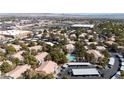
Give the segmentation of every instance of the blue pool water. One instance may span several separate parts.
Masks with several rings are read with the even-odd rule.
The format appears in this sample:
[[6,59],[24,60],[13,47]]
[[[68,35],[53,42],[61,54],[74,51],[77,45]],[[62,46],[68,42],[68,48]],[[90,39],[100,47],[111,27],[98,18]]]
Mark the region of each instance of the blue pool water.
[[73,55],[69,54],[68,53],[67,58],[69,62],[74,61],[76,61],[76,57]]

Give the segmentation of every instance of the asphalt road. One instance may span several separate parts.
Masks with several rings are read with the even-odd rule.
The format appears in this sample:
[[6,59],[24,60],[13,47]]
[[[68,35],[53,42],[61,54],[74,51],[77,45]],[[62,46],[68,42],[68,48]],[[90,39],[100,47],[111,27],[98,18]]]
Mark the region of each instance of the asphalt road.
[[117,59],[116,54],[112,53],[111,56],[115,58],[115,62],[113,66],[109,69],[104,70],[103,73],[103,78],[105,79],[109,79],[113,77],[118,71],[120,67],[120,62],[118,58]]

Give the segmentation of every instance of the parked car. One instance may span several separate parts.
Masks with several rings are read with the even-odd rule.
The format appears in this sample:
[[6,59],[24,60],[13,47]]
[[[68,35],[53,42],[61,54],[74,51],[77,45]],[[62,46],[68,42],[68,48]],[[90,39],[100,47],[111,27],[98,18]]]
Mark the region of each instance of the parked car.
[[119,79],[121,74],[121,72],[119,71],[110,79]]

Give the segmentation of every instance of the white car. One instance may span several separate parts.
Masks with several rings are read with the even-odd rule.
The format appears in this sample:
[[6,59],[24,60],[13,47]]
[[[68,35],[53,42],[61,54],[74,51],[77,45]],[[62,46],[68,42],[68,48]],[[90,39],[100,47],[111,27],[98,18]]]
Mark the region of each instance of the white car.
[[124,71],[124,66],[121,66],[120,69],[122,71]]
[[110,68],[114,65],[115,61],[115,58],[114,57],[110,57],[108,65],[109,69]]
[[124,66],[124,62],[121,62],[121,65]]

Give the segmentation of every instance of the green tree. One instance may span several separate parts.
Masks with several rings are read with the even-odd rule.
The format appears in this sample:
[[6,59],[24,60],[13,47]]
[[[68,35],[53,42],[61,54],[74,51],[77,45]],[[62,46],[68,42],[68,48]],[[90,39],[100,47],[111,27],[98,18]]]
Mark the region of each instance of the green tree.
[[36,72],[36,71],[29,69],[22,74],[23,78],[28,79],[32,79],[36,78],[37,73]]
[[77,60],[81,60],[84,59],[84,56],[86,52],[86,50],[81,42],[76,42],[75,45],[75,54],[77,58]]
[[37,51],[35,49],[31,49],[30,51],[32,56],[33,54],[34,56],[37,55]]
[[49,54],[43,59],[46,61],[52,60],[51,55]]
[[12,70],[13,69],[12,65],[8,64],[10,63],[5,62],[0,66],[0,70],[4,73],[6,73]]
[[46,74],[44,79],[53,79],[54,78],[53,74]]
[[67,43],[67,39],[66,38],[62,38],[64,39],[59,40],[59,44],[64,45],[68,44]]
[[101,64],[104,68],[108,63],[108,58],[104,57],[102,60]]
[[22,62],[17,58],[12,58],[11,60],[13,64],[17,65],[16,66],[20,64]]
[[43,44],[42,49],[42,51],[47,52],[51,52],[49,51],[53,50],[53,47],[49,45]]
[[81,33],[81,29],[78,29],[75,33],[77,39],[78,41],[79,36],[82,32]]
[[29,50],[27,45],[23,43],[21,43],[20,46],[21,46],[23,50],[29,51]]
[[15,39],[13,43],[17,45],[21,44],[19,43],[19,39]]
[[90,42],[94,42],[97,41],[93,38],[90,38],[89,41]]
[[10,46],[6,46],[5,50],[6,48],[6,54],[13,54],[17,51],[16,50],[11,44]]
[[124,71],[121,71],[121,79],[124,79]]
[[50,55],[53,61],[54,61],[58,64],[62,64],[67,63],[67,59],[65,54],[60,51],[59,51],[55,49],[54,50],[50,52]]
[[31,34],[26,35],[30,38],[32,38],[33,35]]
[[35,46],[35,42],[31,41],[30,42],[28,46],[30,47]]
[[67,31],[68,30],[61,30],[61,34],[65,34]]
[[61,78],[64,79],[69,79],[69,77],[65,75]]
[[6,54],[1,51],[0,52],[0,61],[4,61],[6,59],[5,55]]
[[62,49],[65,55],[67,55],[68,51],[66,47],[64,47],[66,46],[62,47]]
[[24,63],[27,64],[31,65],[31,66],[34,70],[38,65],[38,63],[35,57],[28,52],[24,52],[22,55],[24,58]]
[[96,49],[96,45],[94,44],[90,44],[91,49]]
[[112,52],[117,52],[118,48],[117,49],[117,44],[113,44],[108,47],[110,48]]
[[107,50],[103,50],[105,51],[102,51],[102,54],[107,58],[111,57],[110,56],[109,52]]
[[28,79],[53,79],[54,78],[53,74],[47,74],[43,72],[38,72],[34,70],[30,69],[26,71],[22,74],[23,78]]
[[91,63],[95,63],[96,62],[96,58],[95,57],[93,54],[86,53],[85,56],[85,60]]

